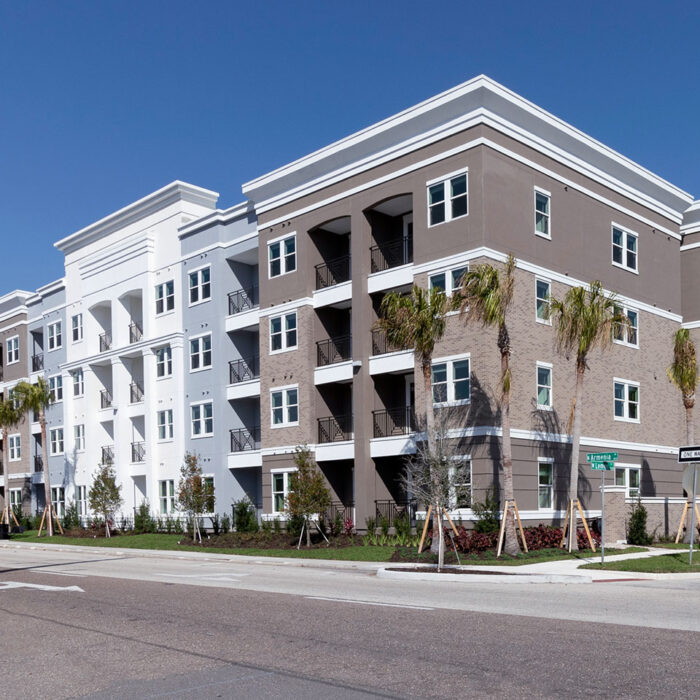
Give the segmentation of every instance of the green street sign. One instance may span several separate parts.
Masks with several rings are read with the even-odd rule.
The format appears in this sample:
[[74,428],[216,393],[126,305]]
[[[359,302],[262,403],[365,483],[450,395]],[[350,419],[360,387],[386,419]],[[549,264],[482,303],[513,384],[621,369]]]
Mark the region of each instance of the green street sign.
[[614,462],[593,462],[591,465],[591,469],[594,470],[606,471],[610,471],[614,469]]
[[587,453],[587,462],[589,463],[612,462],[616,461],[618,457],[618,453],[614,452],[609,452],[607,453]]

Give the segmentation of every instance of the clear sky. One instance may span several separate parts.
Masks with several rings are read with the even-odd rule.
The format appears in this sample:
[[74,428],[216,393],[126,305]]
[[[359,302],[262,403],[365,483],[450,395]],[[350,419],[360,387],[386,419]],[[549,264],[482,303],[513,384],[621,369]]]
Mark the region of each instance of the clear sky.
[[605,2],[461,0],[383,2],[379,0],[261,0],[251,3],[205,0],[59,0],[0,0],[0,275],[0,294],[18,287],[31,290],[63,275],[62,256],[52,248],[53,242],[178,178],[221,192],[220,207],[240,202],[240,184],[477,75],[484,73],[700,198],[700,2],[619,0]]

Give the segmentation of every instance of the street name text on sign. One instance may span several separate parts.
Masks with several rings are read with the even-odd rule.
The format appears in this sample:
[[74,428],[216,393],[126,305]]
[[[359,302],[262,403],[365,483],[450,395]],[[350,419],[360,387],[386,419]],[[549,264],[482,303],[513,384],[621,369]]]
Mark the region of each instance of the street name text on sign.
[[591,464],[591,469],[594,470],[606,471],[610,471],[614,469],[614,462],[595,462]]
[[681,463],[685,463],[700,462],[700,446],[689,446],[685,447],[679,447],[678,462]]
[[618,453],[614,452],[608,452],[606,453],[587,453],[586,458],[588,463],[592,463],[613,462],[618,459]]

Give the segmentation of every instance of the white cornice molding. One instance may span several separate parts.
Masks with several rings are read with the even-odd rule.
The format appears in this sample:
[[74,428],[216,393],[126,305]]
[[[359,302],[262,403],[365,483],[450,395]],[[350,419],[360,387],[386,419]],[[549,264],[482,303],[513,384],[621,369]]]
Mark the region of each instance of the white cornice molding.
[[272,306],[260,309],[259,314],[260,317],[266,317],[284,313],[306,306],[313,306],[313,299],[310,297],[303,297]]
[[253,203],[249,201],[245,201],[224,210],[218,209],[212,212],[185,224],[178,228],[178,234],[180,238],[184,237],[205,228],[218,224],[227,224],[246,215],[251,215],[255,216],[255,211]]

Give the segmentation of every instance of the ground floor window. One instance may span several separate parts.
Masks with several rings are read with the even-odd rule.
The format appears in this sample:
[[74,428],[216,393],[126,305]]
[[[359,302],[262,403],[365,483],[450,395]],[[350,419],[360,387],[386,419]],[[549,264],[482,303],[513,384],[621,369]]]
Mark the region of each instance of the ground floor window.
[[272,472],[272,509],[273,513],[284,513],[286,504],[286,500],[289,492],[289,481],[290,471]]
[[22,488],[16,488],[14,489],[10,489],[10,504],[14,511],[21,509],[22,501]]
[[468,457],[460,457],[453,460],[454,464],[450,468],[450,507],[454,509],[465,508],[471,508],[472,502],[472,470],[471,459]]
[[58,517],[61,518],[65,516],[65,491],[64,487],[51,487],[51,493],[52,505]]
[[538,462],[538,505],[539,509],[553,509],[553,462],[541,459]]
[[174,486],[174,480],[163,480],[159,482],[160,502],[160,513],[164,515],[171,514],[174,510],[175,503]]
[[616,466],[615,471],[615,482],[616,486],[624,486],[626,489],[626,496],[630,498],[637,498],[640,494],[640,467],[636,466]]
[[87,487],[84,485],[80,485],[76,487],[76,502],[79,516],[83,518],[87,516],[87,510],[88,506],[87,499]]

